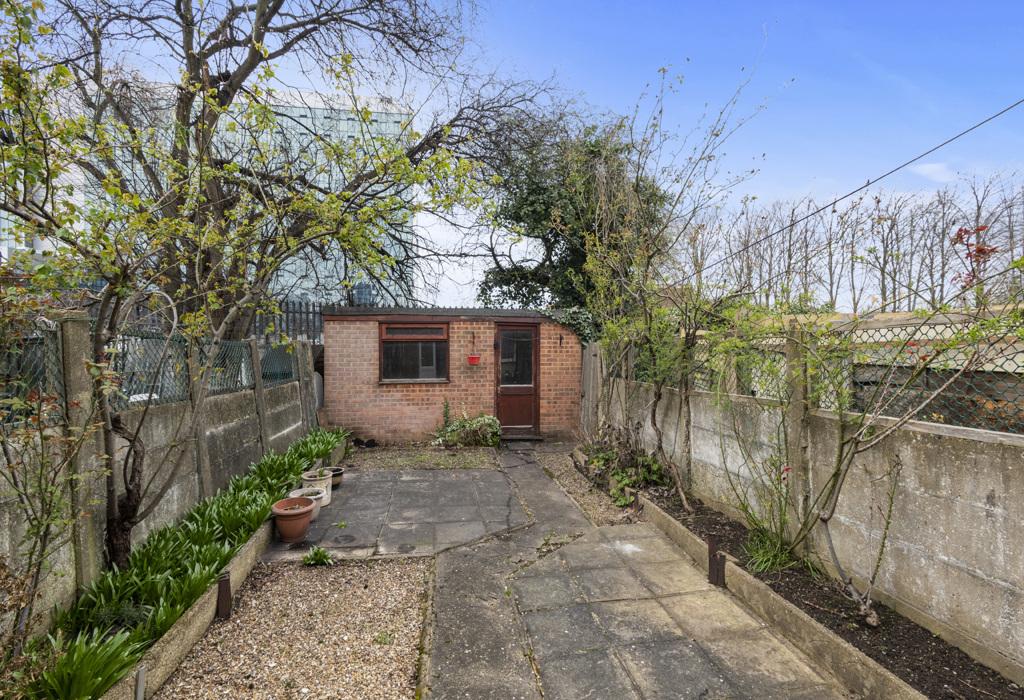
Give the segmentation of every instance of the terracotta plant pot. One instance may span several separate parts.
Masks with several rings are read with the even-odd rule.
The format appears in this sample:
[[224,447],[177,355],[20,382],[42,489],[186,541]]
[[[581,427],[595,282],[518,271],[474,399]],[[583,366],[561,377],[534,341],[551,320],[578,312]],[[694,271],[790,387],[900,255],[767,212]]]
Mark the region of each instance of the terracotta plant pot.
[[328,471],[331,473],[331,483],[333,488],[336,488],[341,485],[343,477],[345,472],[345,468],[340,466],[329,467]]
[[297,498],[304,497],[313,500],[314,504],[314,508],[310,520],[315,521],[319,515],[325,493],[322,488],[314,488],[304,487],[292,491],[287,495],[291,498]]
[[301,478],[303,487],[308,488],[319,488],[324,490],[325,494],[321,506],[329,505],[331,501],[331,473],[325,469],[322,476],[319,469],[316,469],[302,473]]
[[296,497],[283,499],[273,504],[272,509],[279,538],[284,543],[294,543],[303,541],[308,530],[313,510],[315,506],[313,499],[302,497]]

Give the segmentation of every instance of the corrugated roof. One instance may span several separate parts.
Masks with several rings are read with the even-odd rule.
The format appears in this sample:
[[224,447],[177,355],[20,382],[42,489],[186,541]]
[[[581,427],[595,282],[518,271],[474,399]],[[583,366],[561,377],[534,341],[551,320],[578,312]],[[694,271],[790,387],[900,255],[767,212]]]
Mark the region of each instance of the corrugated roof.
[[549,318],[544,313],[530,309],[509,309],[466,307],[373,307],[340,306],[336,307],[324,307],[323,316],[361,316],[406,315],[475,317],[492,318],[496,317],[535,318]]

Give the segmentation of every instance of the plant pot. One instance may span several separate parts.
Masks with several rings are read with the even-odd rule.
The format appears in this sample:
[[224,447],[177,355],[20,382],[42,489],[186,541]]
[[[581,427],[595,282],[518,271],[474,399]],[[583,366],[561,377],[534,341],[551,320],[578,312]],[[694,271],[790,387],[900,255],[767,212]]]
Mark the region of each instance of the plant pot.
[[282,542],[289,543],[301,542],[305,539],[315,505],[313,499],[302,497],[290,497],[278,501],[271,506],[279,538]]
[[331,475],[331,483],[333,488],[336,488],[341,485],[343,477],[345,472],[345,468],[340,466],[335,466],[328,469]]
[[330,472],[325,470],[323,476],[319,475],[320,469],[303,472],[301,478],[303,487],[308,488],[319,488],[324,490],[325,494],[321,506],[329,505],[331,501],[331,481],[332,477]]
[[314,488],[304,487],[292,491],[287,495],[291,498],[299,498],[303,497],[311,499],[314,503],[314,508],[310,520],[315,522],[320,512],[324,495],[323,489],[319,488]]
[[471,354],[467,356],[468,364],[472,366],[476,366],[480,364],[481,355],[477,354]]

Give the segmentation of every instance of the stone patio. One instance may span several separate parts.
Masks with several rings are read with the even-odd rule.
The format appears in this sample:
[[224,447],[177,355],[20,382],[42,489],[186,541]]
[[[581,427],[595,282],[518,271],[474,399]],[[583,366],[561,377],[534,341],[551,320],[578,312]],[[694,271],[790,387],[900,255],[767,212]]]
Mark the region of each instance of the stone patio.
[[[437,700],[499,698],[545,699],[714,698],[842,698],[844,691],[812,669],[804,657],[737,602],[727,591],[711,587],[702,571],[658,531],[648,524],[594,527],[539,466],[530,447],[502,451],[499,461],[531,516],[530,525],[468,546],[449,549],[438,556],[432,637],[427,676],[428,697]],[[537,451],[559,450],[557,445],[539,445]]]
[[839,698],[844,696],[811,668],[798,653],[724,591],[711,587],[702,571],[651,525],[600,527],[513,575],[512,586],[539,671],[545,698]]
[[711,586],[702,571],[654,527],[645,523],[595,527],[537,463],[530,447],[500,452],[501,469],[358,469],[350,471],[310,530],[307,541],[294,545],[275,544],[265,555],[266,560],[299,558],[315,543],[339,558],[437,555],[430,642],[424,667],[427,696],[435,699],[462,698],[610,699],[649,698],[843,698],[845,694],[833,681],[818,674],[801,654],[723,590]]
[[339,558],[361,558],[392,555],[426,556],[525,524],[528,517],[513,492],[507,477],[500,471],[484,469],[458,470],[413,469],[409,470],[352,470],[345,475],[343,483],[333,491],[332,503],[322,508],[317,520],[313,522],[304,542],[291,545],[275,543],[264,556],[265,561],[302,557],[312,545],[322,546]]

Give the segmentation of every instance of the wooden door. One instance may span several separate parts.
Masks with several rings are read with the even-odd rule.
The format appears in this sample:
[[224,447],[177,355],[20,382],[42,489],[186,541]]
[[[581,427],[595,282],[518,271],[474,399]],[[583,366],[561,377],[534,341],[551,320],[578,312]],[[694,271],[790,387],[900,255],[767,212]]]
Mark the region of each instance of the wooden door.
[[539,433],[539,337],[537,325],[521,324],[497,324],[495,345],[496,387],[496,398],[497,416],[502,428],[503,435],[535,435]]

